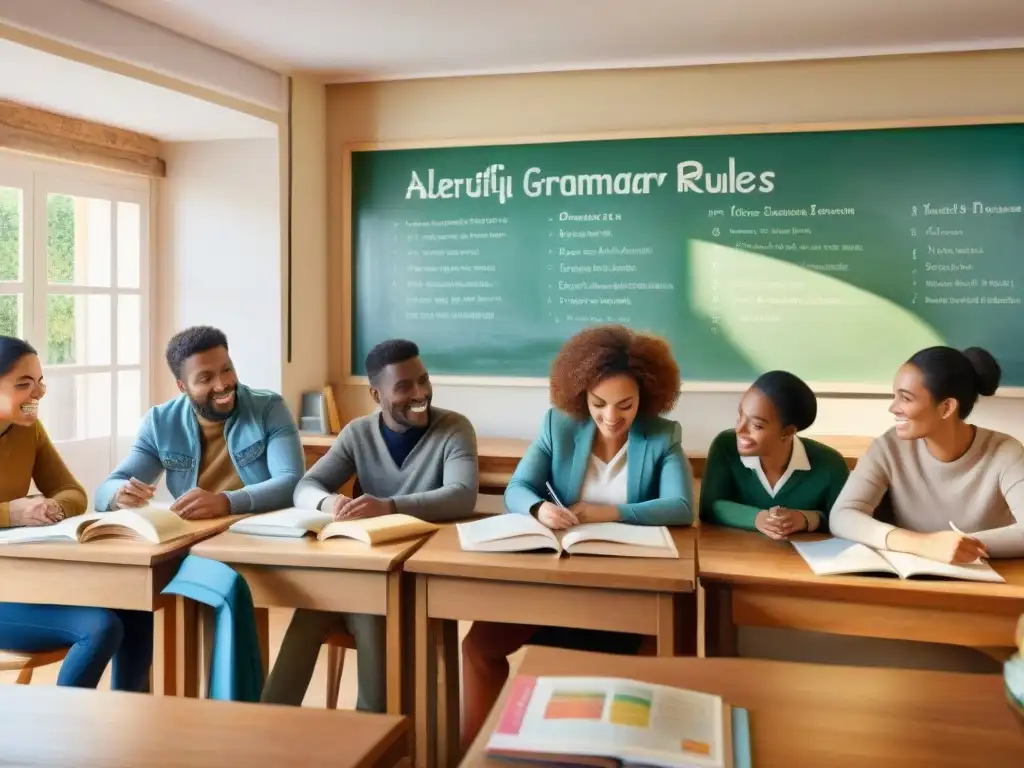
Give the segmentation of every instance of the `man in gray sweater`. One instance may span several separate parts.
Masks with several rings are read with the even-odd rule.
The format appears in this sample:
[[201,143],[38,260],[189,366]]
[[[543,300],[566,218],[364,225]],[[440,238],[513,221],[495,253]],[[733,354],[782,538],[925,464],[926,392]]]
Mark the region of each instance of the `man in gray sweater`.
[[[347,424],[329,450],[305,475],[294,491],[294,506],[332,512],[336,520],[353,520],[402,512],[434,523],[467,517],[474,511],[478,490],[478,461],[475,431],[464,415],[431,407],[432,391],[429,376],[414,342],[391,339],[376,346],[367,355],[365,365],[372,397],[381,409]],[[321,646],[331,632],[343,626],[356,638],[358,665],[358,710],[373,712],[386,712],[385,657],[385,618],[363,614],[344,614],[298,609],[294,615],[264,689],[262,701],[299,706],[303,701]],[[353,500],[334,491],[356,475],[364,493]]]

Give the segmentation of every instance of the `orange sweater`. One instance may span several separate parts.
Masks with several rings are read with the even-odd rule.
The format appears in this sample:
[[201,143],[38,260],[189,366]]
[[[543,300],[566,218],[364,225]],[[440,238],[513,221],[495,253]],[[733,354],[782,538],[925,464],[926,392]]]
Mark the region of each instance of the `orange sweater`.
[[58,502],[66,515],[71,516],[82,514],[87,506],[87,498],[84,490],[65,465],[40,422],[31,427],[13,425],[0,439],[0,519],[0,528],[10,527],[10,502],[25,497],[30,491],[30,485],[33,480],[40,494]]

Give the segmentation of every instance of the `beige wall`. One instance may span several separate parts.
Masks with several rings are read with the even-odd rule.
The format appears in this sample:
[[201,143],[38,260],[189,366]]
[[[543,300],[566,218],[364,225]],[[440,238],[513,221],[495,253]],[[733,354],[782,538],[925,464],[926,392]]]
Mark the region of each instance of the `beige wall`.
[[[291,332],[292,336],[291,360],[287,360],[288,306],[287,242],[282,250],[282,344],[283,376],[282,393],[297,418],[302,391],[319,391],[328,380],[327,363],[328,336],[327,317],[328,289],[325,277],[327,272],[327,172],[326,87],[314,78],[294,77],[293,82],[291,131],[292,140],[291,190],[292,242]],[[287,218],[282,218],[282,235],[286,236]],[[282,179],[287,186],[287,171],[283,168]],[[287,144],[282,140],[282,153],[286,152]],[[282,191],[282,203],[287,192],[286,186]],[[288,215],[283,204],[282,217]]]
[[155,342],[152,352],[155,371],[150,395],[154,404],[179,394],[162,358],[171,335],[190,325],[213,325],[225,331],[242,381],[250,385],[280,391],[282,387],[281,265],[279,152],[277,139],[243,139],[218,141],[176,142],[164,144],[168,175],[161,181],[156,216],[157,247],[153,277]]
[[[336,387],[344,418],[370,410],[362,387],[339,387],[345,373],[344,318],[350,307],[342,275],[342,221],[346,211],[341,170],[343,144],[357,141],[469,139],[640,131],[747,124],[884,120],[1024,114],[1024,52],[988,53],[648,70],[566,73],[328,86],[327,101],[329,258],[326,275],[330,296],[327,312],[329,374]],[[462,387],[438,386],[434,397],[438,405],[456,407],[472,419],[481,434],[532,435],[546,406],[546,390],[505,387]],[[683,397],[674,415],[682,421],[687,448],[703,448],[716,431],[733,423],[736,395],[693,393]],[[883,431],[891,422],[880,400],[824,398],[814,433],[874,434]],[[1021,401],[995,400],[979,408],[978,421],[1024,436],[1024,406]],[[325,275],[316,269],[303,270],[301,282],[313,288]]]

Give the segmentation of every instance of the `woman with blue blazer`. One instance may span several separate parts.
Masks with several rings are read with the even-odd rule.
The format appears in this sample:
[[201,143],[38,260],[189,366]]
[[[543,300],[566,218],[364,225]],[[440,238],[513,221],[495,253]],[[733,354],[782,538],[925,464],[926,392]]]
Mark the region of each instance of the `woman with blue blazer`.
[[[623,326],[599,326],[585,330],[570,339],[553,361],[550,383],[552,409],[546,414],[540,433],[519,464],[503,497],[508,514],[531,514],[546,526],[557,531],[580,523],[619,522],[641,525],[688,525],[693,522],[692,471],[682,449],[679,423],[660,417],[672,409],[679,395],[680,375],[668,344],[656,337],[635,333]],[[464,708],[462,743],[468,749],[492,708],[509,674],[508,656],[527,643],[613,653],[635,653],[640,649],[641,635],[487,622],[475,622],[462,644]],[[554,489],[557,501],[546,491],[548,482]]]

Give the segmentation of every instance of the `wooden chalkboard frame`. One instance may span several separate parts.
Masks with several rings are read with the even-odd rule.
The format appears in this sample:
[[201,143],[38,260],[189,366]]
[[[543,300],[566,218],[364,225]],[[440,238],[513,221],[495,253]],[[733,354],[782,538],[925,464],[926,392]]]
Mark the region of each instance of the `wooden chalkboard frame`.
[[[352,272],[353,248],[352,153],[359,151],[384,151],[406,149],[437,149],[493,145],[502,146],[641,139],[678,138],[703,136],[795,133],[981,126],[988,125],[1024,124],[1024,115],[998,115],[915,119],[752,124],[695,127],[674,129],[634,130],[524,136],[420,140],[396,140],[376,142],[345,142],[342,147],[342,295],[347,311],[343,313],[342,346],[345,385],[367,386],[367,377],[352,373],[352,301],[353,295]],[[511,377],[468,375],[431,375],[433,383],[463,386],[547,388],[549,381],[544,377]],[[857,383],[813,382],[807,382],[818,395],[883,399],[891,397],[891,389],[885,385],[869,385]],[[683,381],[682,392],[742,393],[750,386],[748,382]],[[995,397],[1024,398],[1024,387],[1000,387]]]

